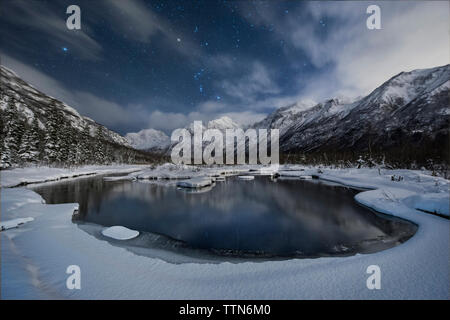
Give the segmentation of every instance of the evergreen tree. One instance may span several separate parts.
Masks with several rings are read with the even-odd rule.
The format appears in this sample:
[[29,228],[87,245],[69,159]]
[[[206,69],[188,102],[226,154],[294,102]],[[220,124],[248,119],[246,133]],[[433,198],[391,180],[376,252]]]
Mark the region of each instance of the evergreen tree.
[[58,111],[48,113],[48,115],[45,127],[46,129],[44,140],[44,160],[49,164],[59,163],[61,160],[61,145],[60,136],[61,130],[60,130],[62,122]]
[[1,158],[1,162],[3,167],[8,167],[13,165],[19,163],[19,159],[18,154],[19,148],[24,130],[24,124],[20,118],[19,120],[16,114],[16,109],[12,103],[13,107],[9,106],[5,112],[5,116],[3,120],[4,128],[4,135],[2,153]]
[[6,129],[5,131],[4,124],[4,114],[2,110],[0,108],[0,168],[3,168],[3,163],[1,160],[2,157],[4,152],[4,140]]
[[38,130],[39,130],[36,118],[32,121],[32,125],[25,124],[25,130],[23,135],[21,141],[18,153],[19,158],[22,163],[38,162],[39,158],[39,137]]
[[104,131],[104,127],[100,126],[97,128],[95,140],[95,163],[102,164],[106,163],[108,162],[106,158],[107,154],[106,153],[106,136]]

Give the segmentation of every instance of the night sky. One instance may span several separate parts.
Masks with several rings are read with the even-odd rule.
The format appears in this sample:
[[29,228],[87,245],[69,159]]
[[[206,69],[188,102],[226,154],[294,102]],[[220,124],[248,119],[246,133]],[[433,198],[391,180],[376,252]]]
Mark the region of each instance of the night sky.
[[[261,119],[275,109],[301,100],[316,101],[337,96],[356,96],[368,93],[390,77],[401,71],[449,64],[449,1],[432,2],[346,2],[342,3],[295,1],[153,1],[134,0],[40,1],[0,0],[0,49],[2,63],[43,91],[64,101],[84,114],[122,134],[151,127],[169,132],[194,120],[210,120],[226,114],[241,124],[248,124]],[[378,4],[382,11],[382,30],[367,30],[366,25],[368,4]],[[68,30],[66,26],[66,9],[71,3],[81,7],[81,30]]]

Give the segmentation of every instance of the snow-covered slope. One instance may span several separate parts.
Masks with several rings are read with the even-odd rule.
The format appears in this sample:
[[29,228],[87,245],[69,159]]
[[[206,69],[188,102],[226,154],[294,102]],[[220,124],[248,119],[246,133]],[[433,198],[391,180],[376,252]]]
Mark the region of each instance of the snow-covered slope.
[[[416,210],[415,203],[419,194],[428,198],[437,194],[448,194],[448,180],[431,176],[429,172],[402,170],[383,170],[381,176],[377,169],[352,169],[346,170],[326,169],[318,173],[318,168],[296,167],[306,174],[319,174],[321,178],[334,181],[352,187],[361,187],[373,189],[356,195],[356,201],[377,211],[406,219],[418,225],[419,229],[411,239],[391,249],[369,254],[361,254],[345,257],[325,257],[314,259],[292,259],[288,260],[228,263],[199,263],[192,257],[174,256],[166,250],[156,250],[130,244],[117,245],[117,241],[96,237],[102,230],[101,226],[91,224],[84,227],[72,222],[72,216],[79,204],[44,204],[41,196],[26,188],[1,188],[2,209],[1,222],[11,223],[13,219],[35,218],[18,228],[0,232],[2,279],[1,286],[3,299],[122,299],[449,299],[450,224],[449,220]],[[66,283],[68,275],[63,271],[74,262],[82,268],[82,290],[67,290]],[[366,273],[368,266],[376,264],[381,268],[381,290],[369,290],[366,285],[370,274]],[[404,181],[396,182],[389,179],[392,174],[405,176]],[[205,174],[205,167],[197,169],[197,174]],[[286,166],[286,170],[296,169],[291,166]]]
[[170,143],[170,138],[163,132],[158,130],[152,129],[145,129],[135,133],[127,133],[125,137],[131,146],[136,149],[142,150],[161,151],[165,151],[169,147]]
[[230,118],[226,116],[223,116],[223,117],[209,121],[207,124],[207,128],[210,129],[218,129],[223,131],[227,129],[232,129],[239,128],[240,126]]
[[[135,133],[128,133],[125,137],[130,145],[135,148],[140,150],[144,150],[156,152],[166,152],[170,151],[171,145],[170,137],[163,132],[158,130],[152,129],[145,129]],[[202,123],[202,130],[213,129],[217,129],[225,133],[225,129],[231,129],[240,128],[240,126],[230,118],[224,115],[223,117],[216,119],[210,121],[206,123]],[[194,121],[185,127],[193,134],[194,132]]]
[[280,148],[284,151],[312,151],[349,150],[366,151],[370,148],[381,150],[400,146],[413,145],[419,148],[423,146],[437,145],[448,140],[449,132],[449,112],[450,65],[439,67],[403,72],[391,78],[367,96],[351,103],[341,99],[330,99],[302,111],[294,105],[289,107],[279,109],[252,127],[259,128],[267,127],[280,129]]
[[100,127],[107,139],[113,142],[121,145],[128,146],[127,140],[119,134],[108,129],[89,118],[81,115],[73,108],[62,102],[39,91],[29,84],[24,81],[16,74],[11,70],[3,66],[0,66],[1,83],[2,87],[0,99],[0,109],[5,112],[8,106],[15,107],[15,111],[18,117],[24,119],[31,125],[32,121],[36,117],[40,128],[45,130],[46,120],[49,114],[56,111],[60,111],[63,115],[65,120],[74,128],[80,131],[89,130],[90,136],[95,136]]
[[318,104],[314,101],[310,100],[308,101],[301,101],[289,106],[279,108],[269,115],[264,119],[257,123],[252,126],[255,128],[267,129],[270,128],[277,128],[281,130],[289,127],[292,123],[296,121],[297,115],[303,111],[307,110]]
[[81,115],[73,108],[64,103],[41,92],[18,77],[13,71],[1,66],[0,71],[1,82],[0,101],[0,168],[2,169],[33,164],[65,166],[120,163],[142,163],[158,161],[161,156],[131,148],[125,138],[90,119]]
[[[223,116],[223,117],[209,121],[206,124],[202,122],[202,126],[203,130],[212,129],[216,129],[220,130],[225,133],[226,128],[227,129],[232,129],[239,128],[240,126],[230,118],[226,116]],[[193,135],[194,129],[194,121],[187,126],[186,127]]]

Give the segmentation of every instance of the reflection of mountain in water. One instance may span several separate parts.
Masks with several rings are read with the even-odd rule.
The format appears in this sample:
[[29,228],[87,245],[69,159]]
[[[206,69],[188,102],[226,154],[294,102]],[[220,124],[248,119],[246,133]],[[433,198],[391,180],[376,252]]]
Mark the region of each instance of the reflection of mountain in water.
[[199,193],[191,193],[178,189],[173,182],[134,182],[128,181],[106,182],[99,178],[95,177],[38,187],[34,189],[43,196],[48,203],[75,202],[80,203],[79,220],[107,226],[120,225],[143,232],[161,234],[185,242],[188,247],[204,249],[219,249],[219,253],[227,253],[234,255],[238,252],[283,255],[314,256],[339,252],[366,252],[384,249],[408,238],[415,232],[410,224],[398,219],[386,219],[357,204],[353,198],[355,192],[344,187],[327,185],[317,181],[285,180],[272,181],[267,177],[258,177],[252,181],[242,181],[232,177],[223,182],[219,182],[212,188]]

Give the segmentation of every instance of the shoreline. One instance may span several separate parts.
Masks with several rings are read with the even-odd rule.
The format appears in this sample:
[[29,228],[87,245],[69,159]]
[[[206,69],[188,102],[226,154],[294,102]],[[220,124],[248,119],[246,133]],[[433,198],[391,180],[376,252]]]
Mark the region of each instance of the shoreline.
[[[3,216],[10,218],[32,215],[36,220],[17,228],[0,233],[2,237],[2,295],[4,299],[26,298],[30,291],[30,298],[39,298],[43,293],[34,286],[36,276],[40,283],[51,287],[50,291],[63,298],[98,299],[132,298],[153,299],[268,299],[272,298],[279,299],[397,299],[401,298],[412,299],[426,298],[431,299],[449,299],[448,279],[449,275],[449,221],[408,207],[402,202],[415,192],[401,188],[385,187],[377,188],[375,184],[373,190],[359,192],[355,197],[356,201],[378,212],[409,220],[419,226],[415,235],[400,245],[374,254],[359,254],[348,257],[326,257],[310,259],[293,259],[278,261],[208,264],[189,263],[176,265],[155,258],[141,257],[127,250],[97,239],[72,224],[70,218],[78,204],[47,205],[40,203],[41,197],[31,190],[24,188],[2,188],[2,192],[17,204],[9,203]],[[78,291],[68,291],[64,285],[65,273],[60,271],[70,261],[80,261],[87,289]],[[365,268],[371,264],[379,264],[383,273],[383,290],[368,290],[365,286]],[[25,257],[33,267],[32,272],[22,265],[17,266]],[[36,249],[35,242],[42,246],[50,246],[46,250]],[[331,174],[338,171],[324,173],[327,178],[335,178]],[[367,184],[363,177],[359,177],[359,185]],[[21,287],[17,289],[17,282],[23,282]],[[94,260],[89,260],[86,256],[95,256]],[[128,274],[126,281],[120,274]],[[353,174],[353,185],[358,177]],[[67,252],[68,247],[78,249]],[[15,275],[15,279],[9,279],[8,275]],[[11,269],[13,265],[21,271]],[[409,189],[421,189],[414,186]],[[24,275],[18,278],[17,273]]]

